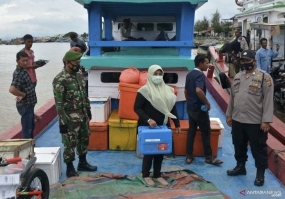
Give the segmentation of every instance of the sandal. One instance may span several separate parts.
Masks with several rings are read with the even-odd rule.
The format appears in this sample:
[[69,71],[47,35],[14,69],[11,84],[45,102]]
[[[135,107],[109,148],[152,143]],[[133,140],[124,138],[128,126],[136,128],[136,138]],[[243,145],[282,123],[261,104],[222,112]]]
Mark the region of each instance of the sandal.
[[209,158],[205,159],[205,163],[206,163],[214,165],[219,165],[223,163],[224,162],[216,158],[212,157]]
[[189,157],[187,158],[186,159],[186,164],[191,164],[193,162],[194,158],[195,157]]

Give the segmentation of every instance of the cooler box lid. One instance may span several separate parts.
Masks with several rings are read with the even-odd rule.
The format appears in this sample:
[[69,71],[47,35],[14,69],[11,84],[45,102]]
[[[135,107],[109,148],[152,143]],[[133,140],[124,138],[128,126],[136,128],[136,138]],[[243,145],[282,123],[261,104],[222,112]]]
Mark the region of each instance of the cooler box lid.
[[[33,139],[8,139],[6,140],[1,140],[0,143],[0,152],[9,152],[20,151],[22,150],[30,147],[33,148],[34,144],[35,144],[35,140]],[[30,151],[33,152],[32,150]]]
[[158,143],[167,141],[172,140],[172,133],[171,129],[170,129],[166,126],[158,126],[154,128],[150,128],[149,126],[139,126],[138,129],[139,137],[141,142],[148,143],[146,142],[151,142],[155,143],[156,142]]
[[[211,132],[212,131],[220,131],[222,129],[218,122],[216,121],[210,121]],[[189,126],[189,121],[187,120],[179,120],[180,124],[181,131],[182,130],[188,130]],[[170,121],[170,125],[172,130],[175,130],[176,128],[174,123],[171,119]],[[196,128],[199,129],[199,128],[200,127]]]
[[137,125],[138,121],[136,120],[120,119],[118,115],[118,110],[116,109],[117,110],[113,110],[110,116],[108,121],[109,125],[109,126],[116,127],[122,127],[126,128],[131,127],[137,127]]

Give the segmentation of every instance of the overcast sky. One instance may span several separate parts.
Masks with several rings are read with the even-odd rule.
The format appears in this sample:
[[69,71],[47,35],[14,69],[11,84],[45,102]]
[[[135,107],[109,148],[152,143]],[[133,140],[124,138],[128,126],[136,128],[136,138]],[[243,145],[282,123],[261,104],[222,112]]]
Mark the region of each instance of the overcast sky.
[[[28,33],[34,36],[52,36],[58,34],[64,34],[71,31],[77,32],[80,34],[87,31],[87,13],[83,6],[77,3],[73,0],[0,0],[0,38],[4,40],[17,37],[21,37]],[[218,9],[223,19],[233,17],[238,11],[234,0],[207,0],[209,1],[196,11],[195,20],[201,19],[205,16],[209,19],[211,18],[213,13]]]

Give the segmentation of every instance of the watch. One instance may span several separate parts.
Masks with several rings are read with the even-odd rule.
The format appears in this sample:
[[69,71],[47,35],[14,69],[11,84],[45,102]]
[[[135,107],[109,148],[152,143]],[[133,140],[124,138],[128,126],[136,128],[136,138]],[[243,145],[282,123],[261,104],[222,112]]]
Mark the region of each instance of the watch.
[[148,119],[147,122],[149,123],[151,119]]

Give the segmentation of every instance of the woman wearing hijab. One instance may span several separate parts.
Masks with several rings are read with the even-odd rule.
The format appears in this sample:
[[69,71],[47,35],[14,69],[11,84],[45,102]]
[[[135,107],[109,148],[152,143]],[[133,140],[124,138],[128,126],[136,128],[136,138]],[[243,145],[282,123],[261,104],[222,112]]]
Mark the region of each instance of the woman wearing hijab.
[[[162,69],[159,65],[153,65],[148,68],[147,82],[144,86],[139,89],[136,98],[134,106],[134,110],[139,117],[139,126],[147,126],[149,125],[152,129],[158,125],[165,125],[169,126],[169,116],[173,120],[177,129],[178,133],[180,133],[180,128],[179,121],[177,118],[177,111],[175,107],[176,97],[174,93],[174,89],[164,83],[163,78],[164,73]],[[168,185],[167,181],[161,177],[161,168],[163,159],[163,155],[144,155],[143,159],[142,170],[142,174],[145,181],[149,186],[153,186],[155,184],[154,181],[158,182],[163,185]],[[152,164],[153,161],[153,179],[150,178],[150,171]]]

